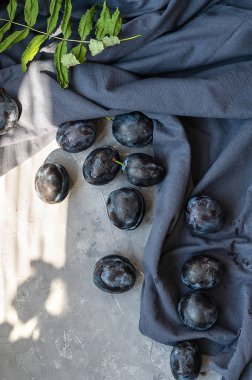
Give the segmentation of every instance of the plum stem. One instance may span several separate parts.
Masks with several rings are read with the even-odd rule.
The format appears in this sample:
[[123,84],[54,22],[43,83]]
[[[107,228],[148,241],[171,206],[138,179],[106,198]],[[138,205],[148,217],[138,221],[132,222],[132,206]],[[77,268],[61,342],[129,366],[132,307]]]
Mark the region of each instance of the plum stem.
[[112,158],[113,162],[114,162],[122,166],[123,167],[127,166],[126,165],[119,161],[114,158]]
[[111,117],[106,117],[107,120],[113,121],[114,119]]

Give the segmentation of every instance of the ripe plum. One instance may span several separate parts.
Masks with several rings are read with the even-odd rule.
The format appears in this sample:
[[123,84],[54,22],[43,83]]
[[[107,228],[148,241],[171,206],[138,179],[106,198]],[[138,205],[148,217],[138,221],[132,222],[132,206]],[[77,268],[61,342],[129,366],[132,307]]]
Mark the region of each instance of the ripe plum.
[[123,163],[122,171],[125,176],[130,183],[137,186],[147,187],[155,185],[162,181],[166,172],[160,162],[156,158],[144,153],[134,153],[127,156],[126,157]]
[[187,206],[187,211],[188,223],[191,229],[195,232],[204,234],[217,232],[222,228],[223,224],[223,211],[221,206],[216,200],[209,196],[203,195],[199,196],[195,196],[189,199]]
[[204,289],[208,289],[218,285],[223,275],[223,267],[221,263],[215,258],[207,255],[198,255],[188,259],[184,264],[182,268],[182,281],[189,287],[196,290],[199,289],[203,290]]
[[215,302],[212,298],[206,296],[206,295],[199,293],[188,293],[179,301],[178,308],[179,317],[184,324],[189,327],[196,330],[207,330],[216,322],[218,315],[218,311]]
[[107,211],[109,218],[113,224],[120,229],[125,230],[132,230],[138,227],[142,220],[144,216],[145,207],[144,204],[144,200],[141,194],[136,190],[132,188],[122,188],[112,192],[109,196],[107,202]]
[[173,375],[176,380],[195,380],[199,375],[202,362],[202,357],[200,353],[199,349],[196,343],[192,341],[184,341],[176,345],[173,349],[170,356],[170,367]]
[[120,165],[113,161],[120,159],[119,153],[113,148],[108,146],[104,146],[96,149],[91,152],[87,157],[83,165],[83,176],[87,182],[93,185],[103,185],[108,183],[114,179],[120,169]]
[[93,280],[95,285],[100,289],[106,292],[113,293],[122,293],[127,291],[132,288],[135,283],[136,279],[136,271],[133,265],[130,260],[123,256],[117,255],[109,255],[102,258],[96,263],[93,275]]
[[65,151],[71,153],[77,153],[82,151],[88,148],[93,144],[95,140],[96,134],[94,127],[94,122],[91,120],[81,120],[79,121],[72,121],[61,124],[57,129],[56,140],[59,146]]
[[2,88],[0,88],[0,135],[4,135],[5,134],[14,127],[18,120],[19,116],[19,111],[18,106],[15,100],[8,95],[6,91]]
[[141,112],[132,112],[126,114],[118,115],[114,118],[112,126],[112,131],[115,138],[119,143],[125,146],[130,147],[142,147],[148,144],[152,140],[153,132],[153,121]]
[[70,181],[68,173],[62,165],[49,163],[44,163],[39,169],[36,174],[35,179],[35,188],[38,195],[41,200],[47,203],[53,204],[61,202],[65,199],[69,192],[70,185]]

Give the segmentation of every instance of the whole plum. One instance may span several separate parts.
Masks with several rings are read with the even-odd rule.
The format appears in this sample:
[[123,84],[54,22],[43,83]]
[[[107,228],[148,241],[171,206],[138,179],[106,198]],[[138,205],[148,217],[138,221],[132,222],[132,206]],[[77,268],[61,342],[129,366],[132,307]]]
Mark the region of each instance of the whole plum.
[[0,88],[0,135],[3,135],[7,133],[14,127],[18,120],[19,116],[19,111],[18,106],[15,100],[8,95],[6,91],[2,88]]
[[202,357],[199,350],[198,346],[195,342],[191,341],[184,341],[176,345],[173,349],[170,356],[170,367],[173,375],[176,380],[195,380],[199,376],[200,370],[202,363]]
[[196,330],[208,330],[216,321],[218,316],[218,312],[215,301],[211,298],[201,293],[188,293],[179,301],[178,308],[179,317],[184,324],[189,327]]
[[83,165],[83,176],[87,182],[93,185],[103,185],[108,183],[114,179],[120,169],[120,165],[113,160],[120,160],[119,154],[114,148],[107,146],[101,147],[94,150],[88,155]]
[[195,232],[204,234],[217,232],[222,228],[223,224],[223,211],[221,206],[216,200],[209,196],[203,195],[199,196],[195,196],[189,199],[187,206],[187,211],[188,223],[191,229]]
[[207,255],[198,255],[188,259],[184,264],[182,268],[182,281],[189,287],[195,290],[200,289],[202,290],[211,288],[217,285],[220,281],[223,275],[223,267],[221,263],[215,258]]
[[113,293],[122,293],[127,291],[133,287],[135,283],[136,279],[136,271],[132,263],[126,257],[118,255],[109,255],[102,258],[96,263],[93,275],[93,280],[95,285],[100,289],[106,292]]
[[71,153],[77,153],[82,151],[90,147],[94,143],[96,136],[96,134],[94,126],[94,122],[91,120],[81,120],[79,121],[72,121],[61,124],[57,129],[56,140],[59,146],[65,151]]
[[107,202],[107,211],[109,218],[113,224],[120,229],[125,230],[132,230],[138,227],[141,222],[143,218],[145,209],[144,200],[141,194],[136,190],[132,188],[122,188],[112,192],[109,196]]
[[165,175],[165,171],[158,159],[147,154],[143,153],[134,153],[127,156],[126,157],[123,163],[122,171],[123,173],[131,184],[138,186],[146,187],[155,185],[162,181]]
[[152,140],[153,132],[153,121],[141,112],[133,112],[125,114],[118,115],[114,118],[112,126],[112,132],[116,140],[121,144],[128,147],[142,147],[148,144]]
[[39,169],[36,174],[35,179],[35,188],[38,195],[41,200],[47,203],[51,204],[58,203],[64,200],[69,193],[70,185],[70,181],[68,173],[62,165],[49,163],[44,163]]

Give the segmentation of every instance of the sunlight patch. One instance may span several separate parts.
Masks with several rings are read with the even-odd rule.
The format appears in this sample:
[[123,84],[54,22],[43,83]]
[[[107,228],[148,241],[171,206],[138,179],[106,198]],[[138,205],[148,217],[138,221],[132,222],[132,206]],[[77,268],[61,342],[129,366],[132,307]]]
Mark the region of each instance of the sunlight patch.
[[58,279],[56,279],[52,281],[52,282],[50,290],[50,294],[45,304],[45,308],[47,312],[51,315],[56,316],[58,316],[65,312],[65,311],[67,307],[67,296],[65,286],[62,280]]
[[21,322],[16,323],[15,326],[11,332],[9,337],[9,341],[13,343],[19,340],[24,339],[28,339],[33,336],[34,332],[38,340],[39,334],[40,336],[39,330],[37,326],[38,324],[38,318],[34,317],[24,324]]

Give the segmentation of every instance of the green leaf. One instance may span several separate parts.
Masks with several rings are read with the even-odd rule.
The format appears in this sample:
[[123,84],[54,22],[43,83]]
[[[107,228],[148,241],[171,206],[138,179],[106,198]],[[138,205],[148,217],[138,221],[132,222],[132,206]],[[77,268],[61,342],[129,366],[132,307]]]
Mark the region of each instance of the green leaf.
[[110,36],[118,36],[122,28],[122,19],[120,16],[120,12],[118,7],[112,16],[111,20],[108,24],[107,28],[108,32],[106,33]]
[[64,88],[68,87],[69,80],[68,79],[68,69],[62,64],[61,60],[64,55],[67,54],[67,43],[66,41],[62,41],[57,45],[54,58],[58,81],[60,82],[62,88]]
[[99,19],[97,20],[96,27],[96,36],[98,40],[100,40],[107,34],[106,31],[107,25],[111,18],[111,16],[109,8],[107,7],[106,0],[105,0],[103,4],[103,6]]
[[108,36],[118,36],[122,28],[122,20],[120,16],[120,12],[118,8],[116,10],[111,17],[110,11],[107,5],[106,4],[106,0],[105,0],[103,6],[99,19],[97,20],[96,27],[96,36],[98,40],[102,40],[103,37]]
[[51,0],[50,9],[50,16],[47,21],[47,33],[50,34],[53,32],[57,25],[58,18],[59,16],[59,12],[61,8],[63,0]]
[[[85,14],[82,17],[79,24],[78,31],[81,38],[81,40],[85,40],[86,38],[91,32],[93,28],[93,24],[94,18],[96,11],[96,6],[91,7],[93,8],[87,10]],[[86,60],[87,48],[82,44],[84,43],[81,43],[75,47],[71,50],[71,52],[81,64]]]
[[89,48],[92,56],[98,55],[100,53],[104,50],[104,46],[102,42],[103,41],[99,41],[94,39],[90,39]]
[[5,40],[0,43],[0,53],[1,53],[5,50],[10,48],[15,44],[23,40],[27,37],[29,33],[29,29],[27,27],[26,29],[13,32],[12,34],[8,36]]
[[[8,3],[7,10],[8,14],[11,21],[14,20],[16,14],[17,6],[17,0],[10,0],[9,5]],[[0,28],[0,41],[2,40],[4,35],[11,27],[11,23],[9,20],[4,26]]]
[[24,13],[24,17],[26,22],[28,26],[32,27],[36,22],[38,15],[39,7],[38,0],[26,0],[25,2]]
[[87,49],[83,44],[79,44],[71,50],[71,52],[79,62],[81,64],[85,62],[86,58]]
[[116,44],[120,44],[120,41],[118,37],[117,36],[113,36],[109,37],[105,36],[107,37],[103,37],[102,41],[101,41],[94,39],[90,39],[89,48],[92,56],[94,56],[100,54],[105,48],[116,45]]
[[87,10],[86,12],[82,17],[79,24],[78,31],[81,38],[81,40],[85,40],[86,37],[91,33],[93,26],[94,17],[96,12],[96,6],[91,7],[93,8]]
[[66,54],[62,55],[61,62],[66,68],[70,68],[68,67],[79,65],[80,63],[76,58],[74,54],[72,53],[68,53],[70,54]]
[[10,20],[14,20],[16,14],[17,6],[17,0],[10,0],[10,2],[7,7],[7,9]]
[[71,0],[65,0],[65,6],[63,18],[61,25],[61,29],[63,34],[65,38],[69,38],[71,34],[71,28],[70,19],[72,11],[72,5]]
[[27,71],[27,66],[28,62],[32,61],[38,52],[42,43],[46,41],[48,37],[49,36],[43,35],[37,35],[30,41],[27,47],[23,53],[21,58],[22,68],[23,72]]
[[[62,88],[68,87],[69,80],[68,79],[68,69],[72,64],[69,56],[71,53],[67,55],[67,41],[62,41],[57,45],[55,53],[55,65],[57,73],[58,80],[60,83]],[[72,11],[72,5],[71,0],[65,0],[65,5],[63,17],[61,24],[61,30],[64,38],[68,38],[71,34],[71,30],[70,19]],[[74,55],[72,61],[75,59],[76,62],[76,59]],[[79,64],[78,60],[75,64]]]
[[2,28],[1,26],[0,33],[0,41],[2,41],[4,35],[11,27],[11,22],[7,22]]
[[108,37],[107,36],[103,38],[102,41],[104,48],[105,48],[116,45],[116,44],[120,44],[120,41],[118,37],[116,36],[114,36]]

